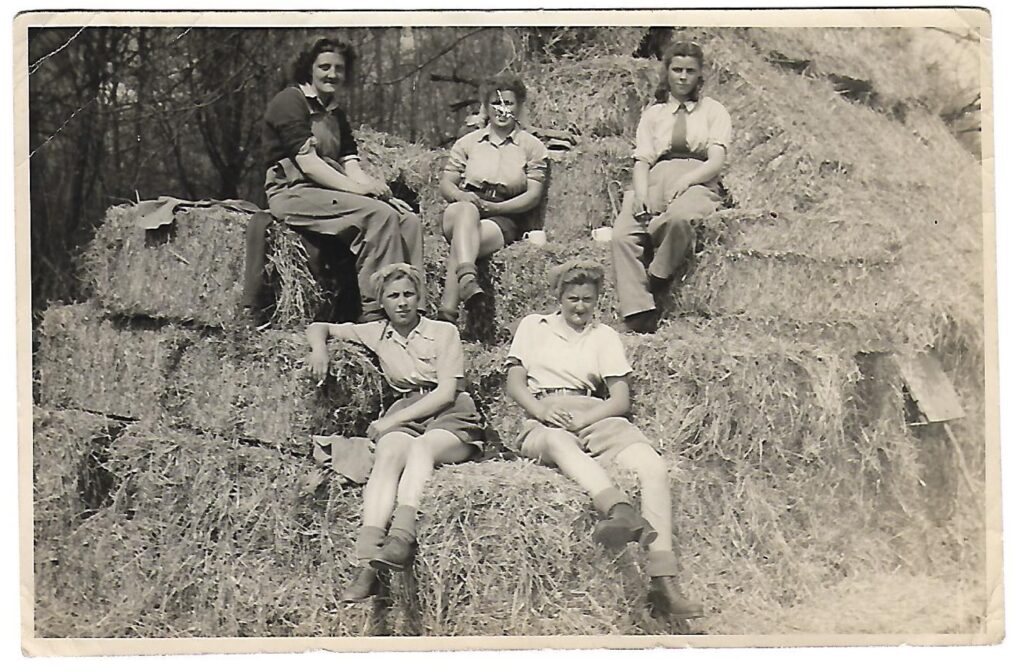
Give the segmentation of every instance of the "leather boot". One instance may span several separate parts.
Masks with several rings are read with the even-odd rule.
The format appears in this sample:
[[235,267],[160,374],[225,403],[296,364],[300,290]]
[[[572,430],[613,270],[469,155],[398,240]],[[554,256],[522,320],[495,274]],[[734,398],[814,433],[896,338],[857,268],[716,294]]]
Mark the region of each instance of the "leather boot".
[[380,582],[376,570],[368,567],[363,567],[358,569],[354,577],[342,592],[340,600],[344,603],[352,603],[365,600],[379,593],[380,587]]
[[414,554],[414,543],[396,536],[389,535],[385,540],[378,553],[369,561],[372,567],[379,570],[396,569],[406,569],[411,565]]
[[673,616],[689,619],[703,617],[703,608],[699,603],[686,599],[682,594],[673,576],[660,576],[651,578],[650,590],[648,594],[648,599],[656,615]]
[[644,540],[646,546],[657,537],[657,533],[649,523],[631,506],[627,504],[616,504],[609,513],[611,517],[596,524],[593,536],[596,542],[610,549],[620,549],[629,543]]

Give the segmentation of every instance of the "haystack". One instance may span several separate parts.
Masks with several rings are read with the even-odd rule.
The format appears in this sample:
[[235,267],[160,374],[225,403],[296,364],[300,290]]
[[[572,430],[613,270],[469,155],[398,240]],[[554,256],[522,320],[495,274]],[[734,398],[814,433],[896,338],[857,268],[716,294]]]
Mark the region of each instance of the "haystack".
[[381,634],[381,604],[349,606],[339,603],[338,591],[353,566],[349,557],[360,507],[354,493],[333,481],[314,497],[303,495],[297,486],[309,464],[263,448],[248,447],[208,436],[141,425],[131,427],[108,448],[107,463],[114,479],[113,504],[77,527],[60,545],[52,572],[37,584],[37,626],[40,636],[118,637],[259,636],[345,636]]
[[38,363],[41,403],[136,419],[165,419],[198,429],[280,445],[306,446],[310,434],[337,433],[361,434],[379,411],[384,395],[379,369],[362,348],[342,343],[332,343],[333,373],[322,385],[312,379],[305,364],[308,348],[302,335],[275,331],[197,332],[177,326],[104,317],[92,303],[47,309],[41,328],[42,341]]

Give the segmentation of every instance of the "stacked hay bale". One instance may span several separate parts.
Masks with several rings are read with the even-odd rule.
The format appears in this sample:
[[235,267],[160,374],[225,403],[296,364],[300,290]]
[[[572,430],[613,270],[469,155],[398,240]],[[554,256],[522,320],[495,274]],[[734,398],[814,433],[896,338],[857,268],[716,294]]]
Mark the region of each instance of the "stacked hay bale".
[[[94,301],[49,309],[40,325],[39,400],[36,444],[37,624],[40,634],[101,636],[402,634],[407,635],[667,634],[687,632],[687,623],[652,618],[645,608],[642,559],[634,548],[613,556],[589,541],[596,515],[583,492],[559,474],[533,463],[510,459],[440,468],[425,494],[418,556],[413,571],[391,578],[388,601],[346,608],[338,604],[358,517],[358,493],[335,481],[312,494],[301,492],[306,437],[313,432],[360,433],[388,399],[376,367],[364,353],[340,344],[333,352],[335,379],[320,387],[302,369],[306,346],[295,328],[314,314],[317,300],[295,237],[282,230],[271,233],[278,302],[275,328],[261,332],[234,329],[233,302],[239,291],[244,219],[218,209],[185,212],[166,241],[144,240],[128,208],[112,211],[87,259]],[[958,167],[964,158],[936,133],[927,146],[897,124],[771,64],[752,34],[720,29],[698,34],[713,62],[708,89],[732,111],[736,134],[726,186],[740,206],[707,221],[696,265],[672,293],[658,334],[623,336],[635,369],[633,413],[667,460],[675,503],[674,533],[684,571],[684,590],[707,605],[706,632],[751,634],[787,631],[824,587],[841,594],[843,578],[894,569],[923,575],[937,563],[959,563],[960,577],[977,576],[978,556],[969,552],[977,520],[958,514],[955,529],[930,525],[924,510],[944,495],[925,475],[930,444],[905,423],[902,381],[886,352],[935,348],[964,394],[970,421],[957,428],[973,468],[981,468],[980,293],[970,277],[941,286],[948,268],[906,241],[928,230],[940,245],[976,251],[978,242],[954,225],[978,213],[929,184],[923,171],[935,155]],[[466,344],[468,386],[485,414],[491,453],[508,453],[519,414],[504,394],[503,356],[519,317],[554,307],[545,282],[550,268],[573,255],[601,260],[610,269],[608,246],[589,239],[590,229],[611,224],[629,173],[632,130],[658,78],[652,63],[621,55],[545,63],[526,73],[535,125],[572,131],[584,139],[554,164],[542,222],[551,242],[542,248],[521,241],[495,254],[485,268],[493,304],[470,320],[484,336]],[[363,152],[418,193],[427,234],[428,287],[439,288],[444,250],[435,182],[444,153],[422,151],[382,134],[362,131]],[[618,328],[612,276],[598,312]],[[981,615],[984,600],[965,586],[956,598]],[[636,482],[629,474],[614,474],[636,496]]]

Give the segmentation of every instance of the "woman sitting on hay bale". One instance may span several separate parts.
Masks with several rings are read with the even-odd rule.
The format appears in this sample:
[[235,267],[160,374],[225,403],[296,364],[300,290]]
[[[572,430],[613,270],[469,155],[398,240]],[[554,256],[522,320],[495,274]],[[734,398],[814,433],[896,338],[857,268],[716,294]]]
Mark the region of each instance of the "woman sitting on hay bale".
[[445,237],[451,244],[439,317],[453,323],[457,321],[459,303],[468,301],[483,294],[478,282],[476,262],[520,238],[523,233],[522,218],[542,201],[548,152],[543,142],[520,126],[518,119],[526,98],[526,88],[520,79],[510,76],[500,76],[485,81],[480,88],[481,103],[488,122],[483,128],[470,132],[455,142],[441,180],[441,193],[449,203],[443,215],[442,229]]
[[[666,466],[643,433],[627,419],[631,404],[628,377],[632,370],[617,332],[594,320],[594,310],[605,279],[600,265],[591,261],[571,261],[554,268],[550,286],[560,302],[560,310],[552,314],[536,314],[525,317],[517,328],[508,356],[507,392],[528,414],[515,441],[522,455],[556,466],[585,489],[604,518],[595,526],[594,539],[607,547],[620,548],[634,541],[649,549],[647,569],[651,579],[650,601],[657,611],[689,618],[702,616],[701,606],[683,598],[674,579],[678,573],[677,559],[672,549],[671,496]],[[603,467],[613,462],[637,474],[640,481],[643,516],[639,515],[621,491],[615,487]],[[607,399],[596,396],[606,389]]]
[[482,452],[483,432],[474,401],[464,390],[463,351],[456,326],[422,317],[416,308],[424,292],[422,274],[408,264],[392,264],[376,272],[371,279],[371,286],[388,319],[362,324],[311,323],[306,332],[311,349],[310,364],[313,373],[321,378],[327,374],[329,359],[326,344],[328,336],[362,344],[376,353],[388,384],[402,395],[368,430],[368,437],[376,442],[375,459],[363,496],[363,524],[358,533],[355,554],[363,565],[341,596],[346,603],[365,599],[378,592],[378,570],[407,568],[413,559],[417,510],[421,494],[436,464],[465,462]]
[[[722,172],[731,138],[731,120],[728,112],[720,103],[702,93],[704,56],[700,47],[692,43],[676,43],[669,47],[663,58],[662,81],[656,94],[658,102],[643,111],[637,130],[632,192],[626,192],[623,205],[612,231],[612,256],[620,314],[630,330],[647,333],[656,331],[658,314],[654,295],[667,288],[675,275],[691,256],[694,242],[694,224],[710,216],[721,203],[723,190],[719,178]],[[654,250],[648,269],[644,267],[645,251],[652,242]]]
[[362,313],[359,321],[382,319],[383,315],[370,287],[370,275],[388,263],[407,262],[422,270],[423,236],[419,220],[406,203],[394,198],[387,184],[366,174],[361,167],[357,145],[339,99],[342,84],[351,82],[354,54],[350,46],[329,38],[319,38],[297,57],[293,75],[296,84],[278,93],[270,102],[264,116],[264,147],[267,154],[266,190],[271,213],[301,233],[342,237],[356,256],[356,266]]

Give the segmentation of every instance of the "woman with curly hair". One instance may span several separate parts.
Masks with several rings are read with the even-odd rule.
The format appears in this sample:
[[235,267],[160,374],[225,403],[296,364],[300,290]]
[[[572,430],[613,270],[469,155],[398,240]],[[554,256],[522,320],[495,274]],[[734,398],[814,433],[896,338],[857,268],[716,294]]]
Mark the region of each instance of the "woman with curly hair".
[[349,245],[356,258],[356,269],[361,301],[361,322],[384,318],[371,290],[369,278],[375,271],[391,263],[408,262],[422,271],[423,235],[419,220],[406,203],[395,198],[385,183],[368,175],[362,168],[357,145],[342,105],[342,89],[353,77],[354,53],[350,46],[330,38],[319,38],[299,54],[294,65],[293,84],[280,92],[269,102],[264,115],[263,142],[267,167],[265,185],[271,214],[301,233],[337,237]]
[[[628,418],[631,406],[629,376],[632,370],[617,332],[594,319],[594,311],[604,280],[602,266],[590,261],[574,261],[555,268],[550,287],[560,303],[558,312],[525,316],[517,328],[506,362],[508,367],[507,392],[527,414],[516,440],[516,448],[522,455],[556,467],[586,490],[603,518],[594,529],[595,541],[610,548],[620,548],[633,541],[648,549],[647,571],[652,580],[648,598],[657,611],[689,618],[702,616],[701,606],[684,598],[675,582],[680,569],[672,547],[672,509],[670,485],[666,465],[647,438]],[[638,474],[641,488],[642,517],[609,477],[604,468],[612,462]]]

